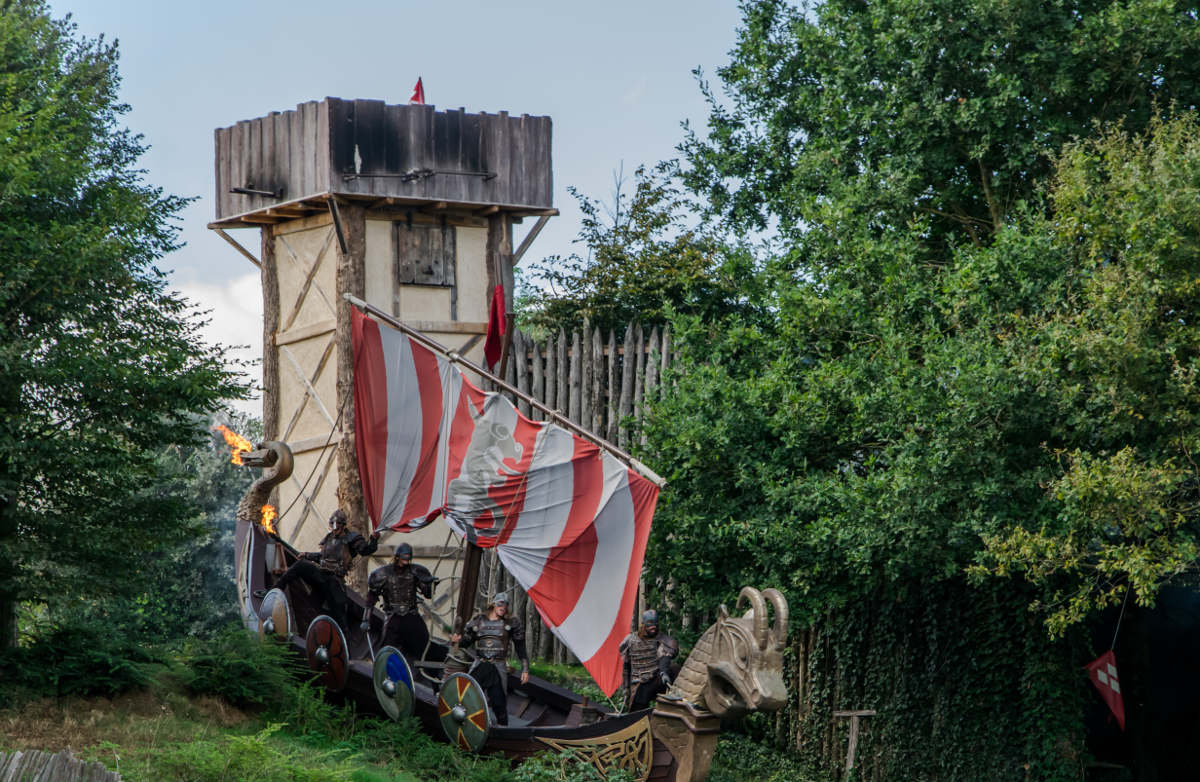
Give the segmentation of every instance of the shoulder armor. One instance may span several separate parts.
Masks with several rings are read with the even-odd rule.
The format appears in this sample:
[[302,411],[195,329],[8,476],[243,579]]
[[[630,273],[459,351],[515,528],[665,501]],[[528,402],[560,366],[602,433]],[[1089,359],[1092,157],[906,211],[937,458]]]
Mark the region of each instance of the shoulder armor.
[[413,563],[411,566],[416,577],[420,581],[428,583],[434,580],[432,573],[424,566],[419,564]]
[[390,573],[391,565],[384,565],[372,571],[368,578],[368,586],[371,591],[379,591],[384,585]]
[[661,650],[664,656],[672,658],[678,654],[679,650],[679,644],[672,636],[662,636],[659,641]]

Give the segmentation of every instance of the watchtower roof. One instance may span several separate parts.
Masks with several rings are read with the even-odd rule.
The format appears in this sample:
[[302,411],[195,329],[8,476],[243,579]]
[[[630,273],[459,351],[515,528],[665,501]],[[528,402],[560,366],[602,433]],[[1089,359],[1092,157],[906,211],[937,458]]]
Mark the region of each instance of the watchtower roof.
[[431,205],[509,213],[515,216],[558,214],[552,205],[551,118],[544,116],[468,113],[464,109],[439,111],[430,105],[389,105],[379,100],[346,100],[328,97],[215,131],[216,169],[216,220],[211,227],[274,223],[325,210],[331,196],[366,200],[379,205]]

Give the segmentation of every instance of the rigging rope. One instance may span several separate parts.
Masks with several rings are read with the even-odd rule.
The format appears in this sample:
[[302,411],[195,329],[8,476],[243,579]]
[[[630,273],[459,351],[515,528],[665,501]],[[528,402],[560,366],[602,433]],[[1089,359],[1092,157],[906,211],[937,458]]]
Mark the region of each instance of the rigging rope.
[[[309,483],[312,479],[321,463],[319,456],[315,461],[313,467],[308,476],[305,480],[296,496],[285,510],[278,515],[281,522],[286,515],[295,505],[301,498],[305,498],[305,492]],[[339,414],[322,449],[322,454],[325,453],[329,446],[335,433],[340,432],[340,425],[344,412],[346,401],[350,398],[351,394],[346,394],[343,398],[342,402],[339,408]]]

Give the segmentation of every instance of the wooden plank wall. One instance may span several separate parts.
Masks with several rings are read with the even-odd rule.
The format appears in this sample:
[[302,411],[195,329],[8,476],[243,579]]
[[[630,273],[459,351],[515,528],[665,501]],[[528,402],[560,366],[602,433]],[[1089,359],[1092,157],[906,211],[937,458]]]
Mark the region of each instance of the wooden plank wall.
[[[468,113],[461,109],[438,112],[433,106],[388,105],[381,101],[326,98],[215,130],[216,220],[330,192],[350,196],[389,197],[417,201],[548,209],[553,205],[551,118],[544,116]],[[231,193],[232,187],[283,192],[277,197]],[[444,172],[405,181],[401,174],[424,169]],[[445,172],[486,172],[496,174],[493,179]]]
[[[517,330],[514,334],[506,381],[628,451],[640,435],[637,423],[646,405],[659,396],[660,382],[672,360],[670,328],[644,328],[639,324],[630,324],[622,333],[588,328],[568,334],[562,331],[540,342]],[[522,617],[528,633],[527,644],[532,656],[558,663],[575,661],[540,620],[540,616],[521,588],[499,565],[492,549],[485,552],[480,601],[502,588],[510,594],[513,615]],[[519,411],[534,420],[544,420],[544,415],[522,400],[515,400]]]
[[53,753],[37,750],[15,751],[10,754],[0,753],[0,782],[25,782],[29,780],[54,780],[54,782],[118,782],[121,778],[119,774],[110,771],[100,762],[87,762],[75,758],[70,750]]

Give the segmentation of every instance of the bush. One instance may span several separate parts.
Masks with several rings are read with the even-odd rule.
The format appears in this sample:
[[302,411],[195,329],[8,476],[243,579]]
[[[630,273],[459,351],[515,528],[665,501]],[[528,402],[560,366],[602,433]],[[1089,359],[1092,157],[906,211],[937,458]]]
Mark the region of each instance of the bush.
[[261,709],[267,707],[282,709],[293,697],[298,675],[305,671],[297,656],[283,644],[273,641],[262,642],[237,622],[228,626],[211,640],[191,640],[183,657],[184,669],[181,682],[194,695],[206,694],[218,696],[240,708]]
[[708,782],[801,782],[818,778],[796,758],[758,743],[744,735],[725,733],[720,738]]
[[581,761],[574,751],[567,750],[557,753],[542,753],[526,761],[516,768],[513,775],[515,782],[633,782],[637,777],[628,771],[615,768],[602,772],[589,763]]
[[128,633],[96,616],[76,615],[61,620],[47,631],[37,636],[26,646],[8,651],[1,666],[5,673],[5,679],[25,687],[30,694],[62,696],[75,695],[81,696],[100,695],[108,697],[149,684],[155,667],[166,662],[166,656],[159,650],[142,642],[136,635]]

